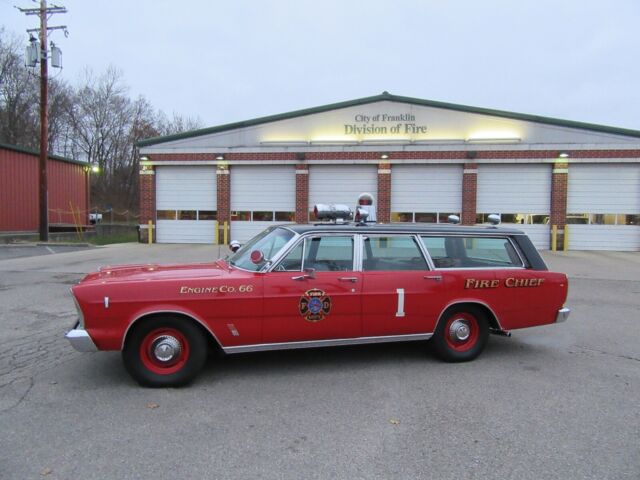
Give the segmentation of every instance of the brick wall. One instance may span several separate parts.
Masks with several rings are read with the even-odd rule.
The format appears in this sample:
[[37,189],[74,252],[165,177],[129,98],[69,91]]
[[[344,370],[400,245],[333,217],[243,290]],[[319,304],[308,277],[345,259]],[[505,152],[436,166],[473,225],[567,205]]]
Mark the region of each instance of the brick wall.
[[299,164],[295,166],[296,176],[296,198],[295,221],[297,223],[307,223],[309,220],[309,172],[307,164]]
[[556,225],[558,227],[557,246],[559,250],[563,250],[564,244],[564,229],[566,224],[568,181],[568,162],[555,162],[552,166],[552,180],[550,206],[550,226]]
[[[505,159],[558,159],[559,150],[479,150],[474,153],[476,160]],[[401,159],[468,160],[468,151],[413,151],[391,152],[390,159]],[[261,161],[285,160],[294,161],[298,159],[299,153],[289,152],[268,152],[260,153],[252,152],[224,153],[225,161]],[[305,152],[304,156],[308,160],[379,160],[381,152],[359,152],[355,151],[347,152]],[[605,159],[614,158],[640,158],[640,150],[564,150],[572,159],[589,158],[601,158]],[[183,154],[149,154],[152,161],[215,161],[218,154],[214,153],[201,153]]]
[[376,198],[377,206],[376,210],[377,216],[377,221],[381,223],[386,223],[390,222],[391,202],[391,176],[392,172],[390,163],[378,163],[378,183],[377,200]]
[[[156,177],[154,167],[148,166],[145,169],[140,171],[139,180],[140,223],[142,225],[147,225],[150,220],[154,226],[156,221]],[[148,241],[148,229],[143,228],[140,232],[140,237],[141,241],[146,242]],[[155,234],[152,239],[155,241]]]
[[215,239],[217,243],[223,243],[224,239],[223,234],[224,222],[229,222],[229,229],[230,227],[230,213],[231,191],[230,182],[231,184],[231,170],[229,166],[218,166],[216,173],[217,203],[217,218],[219,227],[217,240]]
[[475,224],[476,220],[477,184],[477,175],[478,167],[476,163],[469,162],[464,164],[462,194],[462,214],[461,223],[464,225],[471,225]]

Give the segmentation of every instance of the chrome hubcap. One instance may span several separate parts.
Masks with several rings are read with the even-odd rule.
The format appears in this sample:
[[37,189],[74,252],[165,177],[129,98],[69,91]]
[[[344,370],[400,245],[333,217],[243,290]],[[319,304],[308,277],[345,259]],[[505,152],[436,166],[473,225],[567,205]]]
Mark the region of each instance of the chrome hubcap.
[[153,343],[151,349],[156,360],[164,363],[172,361],[179,356],[182,350],[180,343],[175,337],[168,335],[164,335],[157,338]]
[[449,331],[449,336],[451,340],[457,342],[461,342],[465,341],[469,338],[470,334],[470,328],[468,323],[464,320],[460,319],[456,319],[450,326]]

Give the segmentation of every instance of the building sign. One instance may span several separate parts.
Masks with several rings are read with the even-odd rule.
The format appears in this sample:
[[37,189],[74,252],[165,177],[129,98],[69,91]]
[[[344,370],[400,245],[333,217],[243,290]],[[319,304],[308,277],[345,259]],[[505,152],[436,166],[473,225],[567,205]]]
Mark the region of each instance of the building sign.
[[353,123],[348,123],[344,124],[344,134],[347,135],[384,135],[393,134],[402,135],[427,134],[427,126],[416,124],[415,114],[394,114],[378,113],[376,114],[356,114],[353,118]]

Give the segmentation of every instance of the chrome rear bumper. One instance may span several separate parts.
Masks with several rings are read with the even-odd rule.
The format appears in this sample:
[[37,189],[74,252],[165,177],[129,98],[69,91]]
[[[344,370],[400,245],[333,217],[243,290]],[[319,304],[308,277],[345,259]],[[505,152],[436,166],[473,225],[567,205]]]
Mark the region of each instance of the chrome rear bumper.
[[568,318],[570,313],[570,309],[568,307],[564,307],[559,310],[558,311],[556,318],[556,323],[560,323],[565,322]]
[[93,352],[98,350],[93,341],[86,330],[79,328],[79,322],[77,322],[73,329],[69,331],[65,334],[65,338],[69,341],[74,349],[81,352]]

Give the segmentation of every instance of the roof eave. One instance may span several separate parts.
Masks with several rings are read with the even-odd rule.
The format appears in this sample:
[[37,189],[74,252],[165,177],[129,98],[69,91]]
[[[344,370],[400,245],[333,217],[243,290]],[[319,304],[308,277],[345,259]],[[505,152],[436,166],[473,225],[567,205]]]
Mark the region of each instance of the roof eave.
[[640,138],[640,130],[635,130],[581,122],[542,116],[456,104],[394,95],[384,92],[382,94],[304,109],[217,126],[170,135],[150,138],[141,140],[135,144],[139,147],[144,147],[211,134],[242,128],[309,115],[382,101],[390,101],[477,114],[499,117],[570,128],[574,128],[596,132]]

